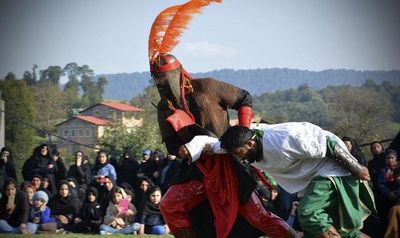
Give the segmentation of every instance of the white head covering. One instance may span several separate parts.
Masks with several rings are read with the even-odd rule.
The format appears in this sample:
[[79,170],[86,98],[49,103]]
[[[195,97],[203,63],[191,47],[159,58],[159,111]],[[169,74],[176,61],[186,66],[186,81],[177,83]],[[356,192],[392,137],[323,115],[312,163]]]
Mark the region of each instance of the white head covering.
[[204,148],[206,144],[210,144],[211,148],[214,152],[220,149],[220,142],[218,138],[211,137],[203,135],[199,135],[201,136],[196,136],[189,142],[185,144],[192,158],[192,162],[194,162],[198,159],[199,159]]

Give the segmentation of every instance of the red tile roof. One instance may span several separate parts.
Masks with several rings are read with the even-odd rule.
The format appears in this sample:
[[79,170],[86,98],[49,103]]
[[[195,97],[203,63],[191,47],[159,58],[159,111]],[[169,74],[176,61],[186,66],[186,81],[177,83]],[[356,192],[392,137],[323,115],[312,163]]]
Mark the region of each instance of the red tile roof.
[[106,106],[114,108],[118,110],[126,112],[129,111],[135,112],[138,111],[143,111],[143,109],[129,105],[129,104],[114,102],[101,102],[98,104],[106,105]]
[[73,118],[77,118],[93,124],[101,126],[102,125],[106,125],[110,123],[111,123],[111,121],[104,119],[93,116],[76,116]]

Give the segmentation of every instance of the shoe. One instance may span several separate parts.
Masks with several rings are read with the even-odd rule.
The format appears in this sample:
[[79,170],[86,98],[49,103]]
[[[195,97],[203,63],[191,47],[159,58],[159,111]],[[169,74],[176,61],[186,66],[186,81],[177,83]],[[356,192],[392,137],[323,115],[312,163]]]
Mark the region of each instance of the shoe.
[[56,234],[56,231],[55,230],[53,231],[37,230],[37,234]]
[[60,228],[62,229],[57,229],[56,232],[56,234],[67,234],[67,233],[64,229]]
[[21,224],[20,226],[20,230],[22,234],[30,234],[27,228],[27,225],[25,224]]
[[100,230],[100,235],[111,235],[112,233],[102,230]]

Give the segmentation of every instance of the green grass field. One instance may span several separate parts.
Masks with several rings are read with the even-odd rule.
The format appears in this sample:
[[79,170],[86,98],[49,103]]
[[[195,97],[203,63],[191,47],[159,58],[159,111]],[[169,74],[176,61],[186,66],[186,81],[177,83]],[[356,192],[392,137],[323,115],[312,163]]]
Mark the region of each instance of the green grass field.
[[[12,234],[0,234],[0,238],[32,238],[32,236],[44,237],[49,238],[59,238],[63,237],[70,238],[96,238],[105,238],[109,236],[107,235],[102,235],[104,236],[99,235],[87,234],[80,234],[77,233],[73,234],[38,234],[32,235]],[[112,237],[118,236],[118,237],[122,238],[126,237],[127,238],[131,237],[140,238],[140,237],[145,238],[173,238],[173,236],[171,235],[160,236],[152,235],[142,235],[144,236],[136,235],[123,235],[119,234],[117,235],[112,235]]]

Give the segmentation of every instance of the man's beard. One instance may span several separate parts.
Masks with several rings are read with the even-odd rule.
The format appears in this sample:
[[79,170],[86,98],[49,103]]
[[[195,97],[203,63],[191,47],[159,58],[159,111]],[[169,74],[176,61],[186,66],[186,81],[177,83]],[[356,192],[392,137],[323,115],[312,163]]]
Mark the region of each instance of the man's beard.
[[259,153],[259,150],[256,148],[252,148],[246,153],[245,158],[249,163],[252,163],[261,161],[261,157]]

